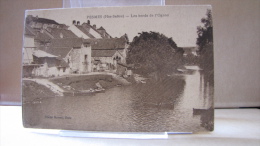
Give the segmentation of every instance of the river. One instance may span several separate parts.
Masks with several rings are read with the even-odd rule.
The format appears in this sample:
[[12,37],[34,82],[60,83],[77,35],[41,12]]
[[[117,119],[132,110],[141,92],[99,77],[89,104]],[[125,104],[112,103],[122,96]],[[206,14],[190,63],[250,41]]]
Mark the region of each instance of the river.
[[[213,110],[208,110],[213,107],[213,87],[205,77],[204,73],[195,66],[185,66],[190,72],[186,74],[182,74],[170,76],[163,80],[155,81],[147,80],[147,82],[143,84],[138,84],[126,86],[116,87],[107,90],[103,93],[98,93],[92,96],[66,97],[57,97],[47,98],[38,104],[25,105],[23,109],[26,120],[32,127],[45,128],[68,129],[80,130],[97,131],[146,132],[162,132],[166,131],[171,132],[186,132],[205,131],[213,129]],[[194,112],[193,108],[203,110],[196,112]],[[54,118],[55,116],[62,118]]]

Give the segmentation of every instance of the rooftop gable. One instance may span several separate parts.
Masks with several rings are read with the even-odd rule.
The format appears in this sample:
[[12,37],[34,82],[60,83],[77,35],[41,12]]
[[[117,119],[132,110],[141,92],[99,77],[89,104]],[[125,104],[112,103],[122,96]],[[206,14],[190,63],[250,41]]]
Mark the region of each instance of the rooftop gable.
[[27,25],[25,26],[24,35],[31,36],[36,36],[37,32],[32,28],[29,26]]
[[47,32],[42,31],[44,32],[38,31],[37,32],[35,39],[41,41],[49,41],[49,40],[53,38],[49,35],[45,33]]
[[91,48],[94,50],[100,50],[98,49],[104,50],[109,49],[107,50],[112,49],[121,49],[125,48],[125,45],[127,42],[125,38],[104,38],[100,39],[85,39],[84,41],[89,43],[91,44]]
[[79,25],[75,25],[77,28],[89,37],[92,38],[96,38],[91,34],[84,28],[82,27],[84,26]]
[[72,48],[66,48],[68,47],[59,48],[47,47],[43,47],[39,49],[48,53],[56,56],[60,58],[61,59],[66,57],[69,52],[70,52]]
[[[70,30],[69,30],[61,28],[47,28],[50,30],[48,31],[54,38],[79,38]],[[61,36],[62,34],[62,37]]]
[[39,58],[47,57],[50,58],[57,58],[58,56],[53,55],[41,50],[35,50],[33,53],[33,55]]
[[92,57],[112,57],[117,51],[118,50],[92,50]]
[[64,38],[62,39],[53,39],[52,38],[50,47],[55,48],[79,48],[81,47],[83,43],[83,39],[81,38]]

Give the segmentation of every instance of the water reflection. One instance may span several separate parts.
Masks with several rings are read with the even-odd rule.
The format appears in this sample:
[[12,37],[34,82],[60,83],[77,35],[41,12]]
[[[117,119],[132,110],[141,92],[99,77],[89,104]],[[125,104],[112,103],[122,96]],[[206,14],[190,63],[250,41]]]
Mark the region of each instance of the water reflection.
[[200,73],[200,98],[202,98],[203,102],[203,107],[193,109],[193,115],[196,116],[200,116],[200,125],[208,130],[212,131],[214,128],[214,107],[213,98],[214,94],[213,83],[213,79],[211,79],[208,73],[205,73],[205,71],[199,71]]
[[185,84],[185,80],[181,77],[170,77],[160,81],[149,81],[148,80],[146,84],[138,84],[130,89],[136,94],[132,94],[132,99],[133,97],[134,102],[132,103],[133,109],[148,109],[152,108],[165,109],[174,109],[174,104],[176,103],[176,99],[181,95],[183,94]]

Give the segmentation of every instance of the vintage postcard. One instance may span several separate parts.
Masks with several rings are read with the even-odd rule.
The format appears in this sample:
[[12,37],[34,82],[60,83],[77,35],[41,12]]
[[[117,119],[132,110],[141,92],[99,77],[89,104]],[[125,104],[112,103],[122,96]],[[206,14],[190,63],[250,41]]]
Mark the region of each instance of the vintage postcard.
[[214,79],[212,10],[210,6],[139,6],[137,7],[114,7],[36,10],[26,11],[24,27],[23,65],[22,74],[22,102],[24,127],[33,128],[115,132],[185,132],[212,131],[214,127]]

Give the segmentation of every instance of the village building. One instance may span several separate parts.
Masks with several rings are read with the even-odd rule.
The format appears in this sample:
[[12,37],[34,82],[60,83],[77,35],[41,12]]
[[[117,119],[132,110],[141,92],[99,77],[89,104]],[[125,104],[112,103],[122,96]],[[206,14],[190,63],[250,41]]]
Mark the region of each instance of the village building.
[[117,63],[120,62],[123,57],[121,53],[117,50],[92,50],[92,70],[93,72],[98,71],[112,71],[117,69]]
[[92,71],[106,71],[104,70],[111,71],[116,71],[118,62],[119,63],[121,63],[125,64],[126,62],[127,49],[129,45],[127,35],[123,35],[123,36],[119,38],[99,39],[86,39],[85,41],[90,43],[92,51]]
[[129,65],[121,63],[118,63],[117,65],[116,74],[119,74],[117,75],[122,76],[126,78],[132,76],[133,74],[132,69],[134,68],[133,65]]
[[60,24],[53,20],[44,18],[39,18],[38,16],[34,17],[32,15],[28,15],[26,19],[25,27],[31,31],[35,36],[35,45],[36,47],[43,46],[51,42],[50,41],[50,40],[56,38],[78,38],[72,31],[68,30],[68,26],[67,26],[64,24]]
[[34,17],[32,15],[28,15],[26,19],[24,35],[24,45],[23,56],[24,64],[31,64],[33,59],[32,53],[40,47],[47,46],[51,45],[50,44],[51,39],[60,38],[78,38],[72,31],[68,30],[68,26],[64,24],[60,24],[53,20],[44,18]]
[[60,60],[57,59],[58,57],[54,55],[50,54],[40,50],[37,50],[33,52],[33,56],[34,64],[39,66],[33,69],[32,74],[35,76],[39,76],[48,77],[52,76],[56,76],[60,75],[58,74],[56,66],[60,63]]
[[58,56],[59,59],[63,61],[63,63],[67,63],[69,67],[70,73],[84,73],[91,72],[91,47],[89,43],[85,42],[84,42],[82,38],[64,38],[62,39],[52,39],[49,47],[45,47],[41,48],[41,50],[54,55]]
[[129,41],[126,34],[119,38],[112,38],[101,25],[97,30],[96,25],[90,25],[90,21],[81,25],[80,22],[73,21],[73,25],[69,27],[64,24],[60,24],[55,21],[50,19],[34,17],[30,15],[26,18],[24,37],[24,56],[23,60],[24,66],[23,76],[42,76],[44,77],[59,76],[71,74],[83,74],[83,73],[107,71],[117,73],[121,75],[127,75],[128,68],[126,64],[127,49],[129,45]]
[[83,41],[83,39],[79,38],[69,38],[67,39],[52,39],[49,46],[47,46],[39,47],[38,50],[33,51],[33,64],[27,65],[27,67],[24,66],[24,76],[35,76],[52,77],[66,75],[75,73],[80,74],[84,73],[91,72],[92,67],[91,66],[91,48],[89,43]]
[[35,46],[39,47],[49,45],[51,40],[52,39],[69,38],[78,38],[72,31],[62,28],[54,28],[49,27],[49,28],[39,30],[41,31],[36,31],[35,42]]

